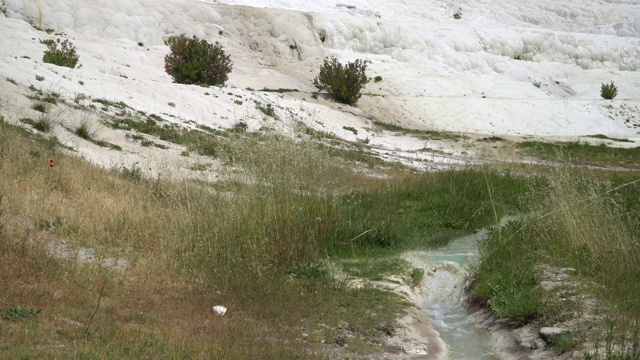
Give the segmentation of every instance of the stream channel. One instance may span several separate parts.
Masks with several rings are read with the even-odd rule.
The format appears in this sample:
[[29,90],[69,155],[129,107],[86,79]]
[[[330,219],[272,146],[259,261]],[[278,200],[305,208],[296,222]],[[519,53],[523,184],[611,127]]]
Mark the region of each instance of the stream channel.
[[483,240],[487,235],[486,231],[482,231],[475,234],[459,238],[451,242],[445,247],[426,252],[421,255],[420,261],[427,264],[425,275],[425,298],[422,304],[422,308],[429,318],[432,326],[439,333],[441,338],[447,346],[446,360],[497,360],[502,359],[493,351],[491,336],[489,332],[476,326],[461,303],[461,297],[465,282],[466,264],[477,256],[477,242]]

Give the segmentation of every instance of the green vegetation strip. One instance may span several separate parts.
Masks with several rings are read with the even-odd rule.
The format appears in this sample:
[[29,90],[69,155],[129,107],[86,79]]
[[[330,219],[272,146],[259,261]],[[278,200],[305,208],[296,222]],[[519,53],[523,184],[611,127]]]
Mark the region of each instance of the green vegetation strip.
[[606,146],[605,144],[597,145],[591,145],[579,142],[574,142],[554,144],[540,142],[528,141],[517,144],[517,147],[523,152],[528,155],[535,156],[547,160],[557,160],[563,162],[569,161],[575,164],[604,165],[631,167],[636,167],[640,166],[640,147],[630,148],[617,148]]
[[[497,316],[514,325],[521,325],[532,322],[538,327],[553,326],[567,314],[582,314],[584,310],[574,310],[586,306],[597,306],[587,312],[598,312],[600,320],[574,329],[569,333],[551,340],[555,346],[565,351],[579,346],[586,337],[607,347],[601,353],[608,359],[638,359],[640,355],[640,341],[637,336],[639,327],[637,321],[640,317],[640,254],[640,182],[637,174],[613,175],[604,181],[587,172],[564,169],[548,174],[548,189],[536,193],[537,205],[530,208],[531,217],[512,221],[493,230],[487,240],[480,245],[480,262],[474,267],[472,277],[474,281],[473,295],[477,301],[488,304]],[[551,292],[563,291],[563,301],[549,301],[553,296],[538,285],[545,275],[543,264],[569,270],[570,279]],[[571,299],[582,293],[601,300],[596,304]],[[600,358],[587,354],[584,359]]]
[[[138,166],[105,170],[57,150],[51,140],[1,121],[0,199],[0,279],[6,291],[0,301],[0,309],[23,303],[43,311],[30,322],[0,322],[3,345],[0,357],[97,357],[106,353],[118,358],[147,357],[313,358],[328,346],[345,352],[346,357],[367,357],[396,332],[396,321],[407,305],[401,297],[372,283],[396,275],[406,284],[419,285],[423,274],[393,257],[407,249],[438,246],[462,234],[468,234],[495,222],[495,217],[519,212],[527,202],[523,195],[537,180],[483,169],[418,174],[396,170],[390,179],[374,179],[355,174],[329,148],[312,141],[296,141],[265,135],[255,142],[253,135],[238,133],[211,134],[179,129],[148,117],[145,121],[112,120],[117,128],[155,135],[196,148],[198,140],[224,143],[235,155],[235,164],[251,181],[230,180],[214,184],[190,181],[177,184],[159,179],[144,179]],[[133,265],[124,273],[50,257],[41,248],[47,241],[100,249],[127,258]],[[216,318],[210,307],[219,304],[229,307],[228,315]],[[349,285],[349,279],[362,278],[366,285],[357,289]],[[19,226],[24,223],[37,224],[29,233]],[[49,168],[48,159],[55,159],[56,168]],[[38,351],[36,344],[54,344]]]

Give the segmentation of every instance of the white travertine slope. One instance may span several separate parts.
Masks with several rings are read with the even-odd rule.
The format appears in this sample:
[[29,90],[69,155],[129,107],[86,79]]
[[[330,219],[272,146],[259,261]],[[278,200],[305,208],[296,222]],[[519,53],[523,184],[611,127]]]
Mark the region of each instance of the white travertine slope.
[[[342,130],[343,125],[355,127],[375,145],[402,147],[402,141],[367,131],[370,118],[412,128],[517,136],[571,137],[598,134],[638,139],[640,104],[640,0],[533,0],[529,1],[509,0],[355,0],[331,1],[258,0],[188,1],[115,1],[77,0],[40,1],[6,0],[8,18],[0,18],[0,76],[13,78],[23,84],[34,84],[34,75],[44,75],[47,83],[66,94],[84,94],[124,102],[140,110],[169,114],[204,125],[228,127],[241,119],[248,122],[253,130],[267,125],[289,134],[296,121],[355,140],[355,136]],[[207,96],[201,88],[173,84],[163,70],[164,36],[181,33],[221,42],[231,55],[235,65],[226,89],[218,90],[218,97]],[[343,107],[324,101],[313,101],[307,94],[315,89],[311,83],[323,58],[332,55],[344,61],[362,58],[369,60],[369,76],[382,75],[383,82],[369,84],[357,108]],[[40,61],[44,47],[37,40],[48,36],[26,23],[37,24],[64,31],[78,49],[82,68],[65,70]],[[237,106],[229,94],[276,105],[281,121],[266,125],[254,106]],[[247,87],[294,88],[306,93],[281,96],[243,90]],[[614,80],[619,89],[619,97],[612,102],[600,99],[600,85]]]

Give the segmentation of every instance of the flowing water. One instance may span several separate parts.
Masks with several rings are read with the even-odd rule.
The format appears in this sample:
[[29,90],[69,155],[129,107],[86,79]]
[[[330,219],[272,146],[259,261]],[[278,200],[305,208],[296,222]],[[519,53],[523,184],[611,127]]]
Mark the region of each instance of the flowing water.
[[490,334],[485,330],[476,327],[461,304],[461,297],[465,280],[465,265],[477,255],[476,242],[486,237],[486,232],[479,233],[464,237],[455,240],[445,247],[425,253],[424,258],[420,259],[428,264],[425,275],[426,297],[422,305],[423,309],[430,319],[433,328],[439,332],[441,338],[447,346],[448,352],[444,359],[451,360],[497,360],[501,359],[492,350]]

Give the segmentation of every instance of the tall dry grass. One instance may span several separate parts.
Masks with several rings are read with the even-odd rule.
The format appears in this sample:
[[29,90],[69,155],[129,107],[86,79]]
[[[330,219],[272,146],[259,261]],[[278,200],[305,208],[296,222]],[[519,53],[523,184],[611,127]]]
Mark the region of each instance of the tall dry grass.
[[[569,312],[573,314],[597,314],[603,323],[592,322],[591,327],[572,329],[575,334],[585,334],[590,342],[607,340],[609,347],[612,338],[604,339],[610,322],[614,324],[616,342],[615,347],[621,349],[629,345],[637,346],[637,339],[629,339],[628,334],[636,334],[640,317],[640,198],[640,178],[638,172],[613,172],[588,170],[567,166],[547,171],[546,188],[534,191],[532,204],[527,217],[511,222],[492,232],[488,239],[480,245],[481,254],[479,263],[472,269],[475,281],[474,296],[492,307],[496,314],[519,325],[537,320],[539,326],[553,326],[558,318]],[[564,286],[577,286],[587,299],[597,299],[583,304],[586,308],[578,310],[572,309],[573,299],[562,304],[548,304],[545,293],[540,286],[542,263],[562,268],[572,268],[576,270],[574,277]],[[581,344],[585,339],[581,338],[574,343]]]
[[[613,186],[610,181],[603,182],[595,180],[588,173],[581,171],[565,171],[556,173],[550,177],[547,206],[554,211],[549,216],[546,224],[551,230],[547,236],[541,236],[540,241],[547,245],[554,258],[563,258],[573,254],[576,264],[605,283],[617,274],[640,275],[640,235],[636,216],[640,215],[639,211],[638,196],[634,196],[634,190],[638,189],[637,183],[633,184],[634,178],[628,178],[629,188],[622,188],[618,191],[611,191]],[[636,202],[630,207],[625,207],[624,202]]]
[[[523,205],[520,198],[531,179],[494,172],[487,176],[494,185],[492,208],[480,169],[422,174],[385,169],[390,178],[374,179],[353,171],[341,154],[312,142],[257,135],[207,139],[224,149],[227,174],[224,181],[213,184],[187,180],[177,183],[164,179],[143,179],[135,169],[107,169],[96,167],[73,154],[61,151],[51,139],[47,140],[0,121],[0,192],[2,213],[0,217],[0,287],[7,290],[0,299],[0,309],[21,306],[43,310],[36,322],[16,323],[0,321],[0,332],[6,340],[10,357],[33,356],[35,343],[44,342],[43,357],[134,357],[175,357],[282,358],[311,357],[320,342],[295,342],[302,332],[320,334],[330,343],[339,332],[338,323],[348,321],[351,335],[356,334],[352,349],[366,348],[367,340],[386,337],[379,324],[391,324],[406,304],[398,297],[375,288],[349,289],[329,281],[309,286],[290,277],[291,269],[316,269],[329,258],[360,256],[389,256],[408,248],[434,246],[492,223],[495,208],[499,216],[518,211]],[[97,263],[81,264],[72,260],[57,259],[44,251],[52,244],[64,242],[72,249],[95,248],[99,257],[122,257],[131,263],[124,273],[100,267]],[[216,318],[210,307],[221,303],[232,308],[224,318]]]
[[[322,148],[299,146],[285,139],[237,140],[233,170],[241,175],[228,184],[174,183],[161,179],[140,179],[134,171],[98,168],[76,156],[47,145],[55,143],[0,121],[0,289],[0,312],[16,307],[43,310],[35,319],[13,322],[0,319],[0,336],[5,346],[0,357],[56,357],[125,358],[130,357],[253,358],[312,358],[319,343],[294,342],[301,332],[315,330],[337,332],[333,327],[316,329],[317,323],[334,324],[347,320],[361,336],[374,336],[379,322],[391,322],[406,304],[398,297],[378,289],[340,289],[330,286],[313,289],[314,296],[303,286],[289,280],[285,270],[294,264],[319,260],[334,230],[333,195],[343,193],[353,179],[339,163],[334,162]],[[101,267],[98,262],[82,264],[72,259],[58,259],[46,252],[50,244],[64,243],[72,249],[95,248],[98,257],[122,257],[130,262],[124,273]],[[210,306],[224,304],[231,309],[223,319],[215,316]],[[381,306],[378,317],[363,317],[360,312]],[[307,319],[301,331],[301,319]],[[349,309],[345,315],[338,309]]]

